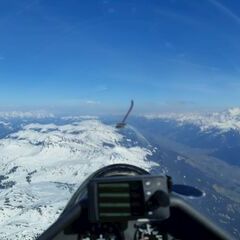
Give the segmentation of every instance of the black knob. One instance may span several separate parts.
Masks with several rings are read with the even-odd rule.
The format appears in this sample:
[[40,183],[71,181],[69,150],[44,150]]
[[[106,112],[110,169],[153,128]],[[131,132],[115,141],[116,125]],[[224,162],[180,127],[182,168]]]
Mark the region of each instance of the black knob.
[[152,211],[158,209],[160,207],[166,207],[170,205],[170,201],[169,196],[166,192],[159,190],[155,192],[150,198],[147,203],[147,206],[148,210]]

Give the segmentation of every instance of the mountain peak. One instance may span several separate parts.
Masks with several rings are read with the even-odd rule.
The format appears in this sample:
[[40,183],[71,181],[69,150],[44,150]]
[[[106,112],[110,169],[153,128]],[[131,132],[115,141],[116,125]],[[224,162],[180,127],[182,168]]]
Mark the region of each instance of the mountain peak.
[[230,115],[234,117],[240,117],[240,107],[233,107],[235,108],[231,108],[227,110],[229,114]]

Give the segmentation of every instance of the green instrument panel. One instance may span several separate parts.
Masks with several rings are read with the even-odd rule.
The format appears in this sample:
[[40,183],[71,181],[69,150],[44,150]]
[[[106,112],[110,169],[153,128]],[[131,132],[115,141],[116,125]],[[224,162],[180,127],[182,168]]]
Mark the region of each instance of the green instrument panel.
[[142,182],[140,181],[133,181],[131,182],[126,182],[102,183],[98,183],[98,215],[100,220],[109,221],[116,219],[120,220],[124,220],[139,217],[143,217],[145,212],[144,203],[144,198]]

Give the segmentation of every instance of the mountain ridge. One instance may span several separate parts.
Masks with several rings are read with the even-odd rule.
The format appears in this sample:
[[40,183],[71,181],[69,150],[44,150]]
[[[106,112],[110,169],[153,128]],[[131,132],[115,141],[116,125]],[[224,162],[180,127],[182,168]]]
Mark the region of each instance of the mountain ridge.
[[165,120],[168,121],[170,120],[175,121],[180,125],[185,124],[192,124],[199,127],[201,131],[206,131],[214,129],[217,129],[223,132],[225,132],[231,130],[235,130],[240,131],[240,107],[234,107],[236,108],[231,108],[224,111],[218,112],[198,113],[200,112],[178,113],[168,113],[150,114],[146,114],[142,116],[150,120],[159,119]]

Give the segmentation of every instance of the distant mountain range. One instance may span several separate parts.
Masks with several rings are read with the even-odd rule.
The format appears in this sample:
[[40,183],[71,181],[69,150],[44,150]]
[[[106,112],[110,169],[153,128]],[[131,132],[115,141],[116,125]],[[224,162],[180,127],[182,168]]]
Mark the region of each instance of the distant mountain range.
[[[206,113],[192,113],[178,114],[174,113],[145,115],[142,119],[137,119],[138,124],[140,124],[142,129],[154,129],[154,133],[160,134],[168,138],[192,147],[209,150],[209,154],[213,156],[218,157],[230,164],[240,166],[240,108],[233,108],[222,112]],[[144,119],[148,120],[150,121],[144,121]]]
[[225,111],[220,112],[202,113],[175,113],[159,114],[155,114],[143,115],[148,119],[153,119],[172,120],[176,121],[179,125],[188,124],[192,124],[199,127],[201,131],[210,131],[215,129],[220,130],[224,132],[231,130],[236,130],[240,131],[240,108],[232,108]]
[[0,112],[0,119],[5,119],[22,118],[33,118],[37,119],[46,118],[51,118],[55,117],[54,114],[50,113],[46,111],[3,111],[5,112]]

